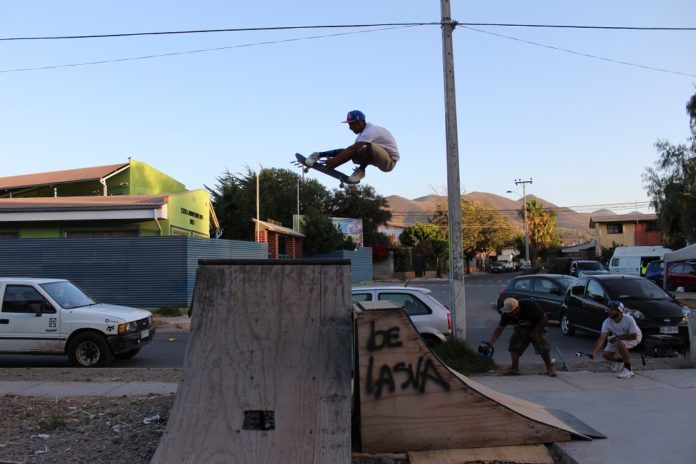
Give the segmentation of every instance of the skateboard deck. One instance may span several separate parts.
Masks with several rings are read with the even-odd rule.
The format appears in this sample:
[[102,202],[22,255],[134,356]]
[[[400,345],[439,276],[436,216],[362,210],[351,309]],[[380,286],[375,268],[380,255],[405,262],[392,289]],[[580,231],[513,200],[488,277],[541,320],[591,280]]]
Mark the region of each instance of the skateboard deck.
[[331,168],[327,168],[321,163],[316,163],[312,166],[308,166],[305,164],[306,160],[306,157],[298,153],[295,154],[298,164],[304,167],[305,174],[310,169],[314,169],[331,177],[332,177],[340,182],[340,187],[343,188],[345,184],[349,184],[353,185],[358,183],[349,181],[347,175],[335,169]]

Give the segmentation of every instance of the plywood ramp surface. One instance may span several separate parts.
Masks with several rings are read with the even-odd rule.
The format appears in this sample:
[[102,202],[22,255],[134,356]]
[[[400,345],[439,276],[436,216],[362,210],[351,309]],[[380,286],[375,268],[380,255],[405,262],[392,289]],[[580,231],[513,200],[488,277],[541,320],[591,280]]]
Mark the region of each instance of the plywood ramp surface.
[[399,452],[539,444],[570,440],[572,435],[581,435],[560,421],[539,405],[503,394],[481,385],[450,369],[426,346],[408,317],[402,310],[372,310],[356,314],[361,443],[364,452]]
[[292,261],[200,264],[197,275],[192,314],[191,336],[185,358],[182,377],[166,431],[151,462],[160,464],[182,463],[231,464],[278,463],[330,463],[350,462],[351,339],[350,267],[348,263],[321,264]]
[[553,464],[554,461],[545,445],[527,445],[525,446],[510,446],[491,448],[483,448],[414,452],[408,453],[409,461],[410,464],[452,464],[485,463],[502,462],[520,464]]

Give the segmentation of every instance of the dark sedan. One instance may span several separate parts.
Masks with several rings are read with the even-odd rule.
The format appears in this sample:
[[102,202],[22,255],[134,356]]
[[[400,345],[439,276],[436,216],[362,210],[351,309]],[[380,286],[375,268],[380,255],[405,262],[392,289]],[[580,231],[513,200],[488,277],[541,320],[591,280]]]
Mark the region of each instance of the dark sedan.
[[688,338],[687,316],[688,311],[662,289],[645,278],[629,275],[611,274],[609,275],[597,275],[579,278],[571,286],[567,294],[561,312],[561,331],[566,335],[573,335],[576,328],[596,333],[600,332],[602,324],[607,316],[607,306],[610,300],[620,300],[625,307],[624,312],[632,316],[640,327],[644,338],[649,335],[663,335],[680,336],[687,344]]
[[500,293],[495,307],[499,310],[502,306],[505,299],[511,297],[518,299],[531,299],[537,302],[544,310],[547,314],[548,318],[552,320],[559,320],[560,308],[564,301],[564,297],[568,288],[575,278],[567,275],[551,274],[535,274],[520,276],[511,279]]

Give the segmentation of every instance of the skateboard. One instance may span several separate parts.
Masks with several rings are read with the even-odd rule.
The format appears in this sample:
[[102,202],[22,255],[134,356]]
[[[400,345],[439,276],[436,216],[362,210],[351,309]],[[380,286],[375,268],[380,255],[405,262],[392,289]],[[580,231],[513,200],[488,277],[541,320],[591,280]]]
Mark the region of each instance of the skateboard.
[[353,185],[359,183],[349,181],[348,176],[345,174],[335,169],[331,168],[326,168],[323,163],[316,162],[313,166],[308,166],[305,164],[306,160],[306,157],[298,153],[295,154],[297,160],[296,164],[303,166],[304,172],[307,173],[309,169],[314,169],[327,175],[334,178],[340,182],[340,187],[344,188],[346,183],[347,184]]

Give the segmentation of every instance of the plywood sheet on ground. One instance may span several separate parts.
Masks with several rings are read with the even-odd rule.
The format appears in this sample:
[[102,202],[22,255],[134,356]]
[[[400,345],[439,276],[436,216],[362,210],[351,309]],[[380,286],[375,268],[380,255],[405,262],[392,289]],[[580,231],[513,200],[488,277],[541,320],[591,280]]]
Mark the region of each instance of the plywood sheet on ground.
[[363,451],[374,452],[400,452],[538,444],[570,440],[572,435],[583,436],[560,421],[539,405],[503,394],[475,382],[448,368],[423,342],[407,315],[401,310],[374,310],[356,313],[356,340],[358,352],[358,374],[361,442]]
[[525,446],[509,446],[490,448],[482,448],[412,452],[408,453],[410,464],[453,464],[486,463],[500,462],[520,464],[553,464],[554,460],[545,445],[527,445]]
[[182,377],[166,430],[152,461],[159,464],[184,463],[228,464],[349,462],[351,458],[350,426],[352,314],[351,309],[349,263],[286,261],[233,262],[201,263],[197,275],[192,314],[191,336],[185,358]]

